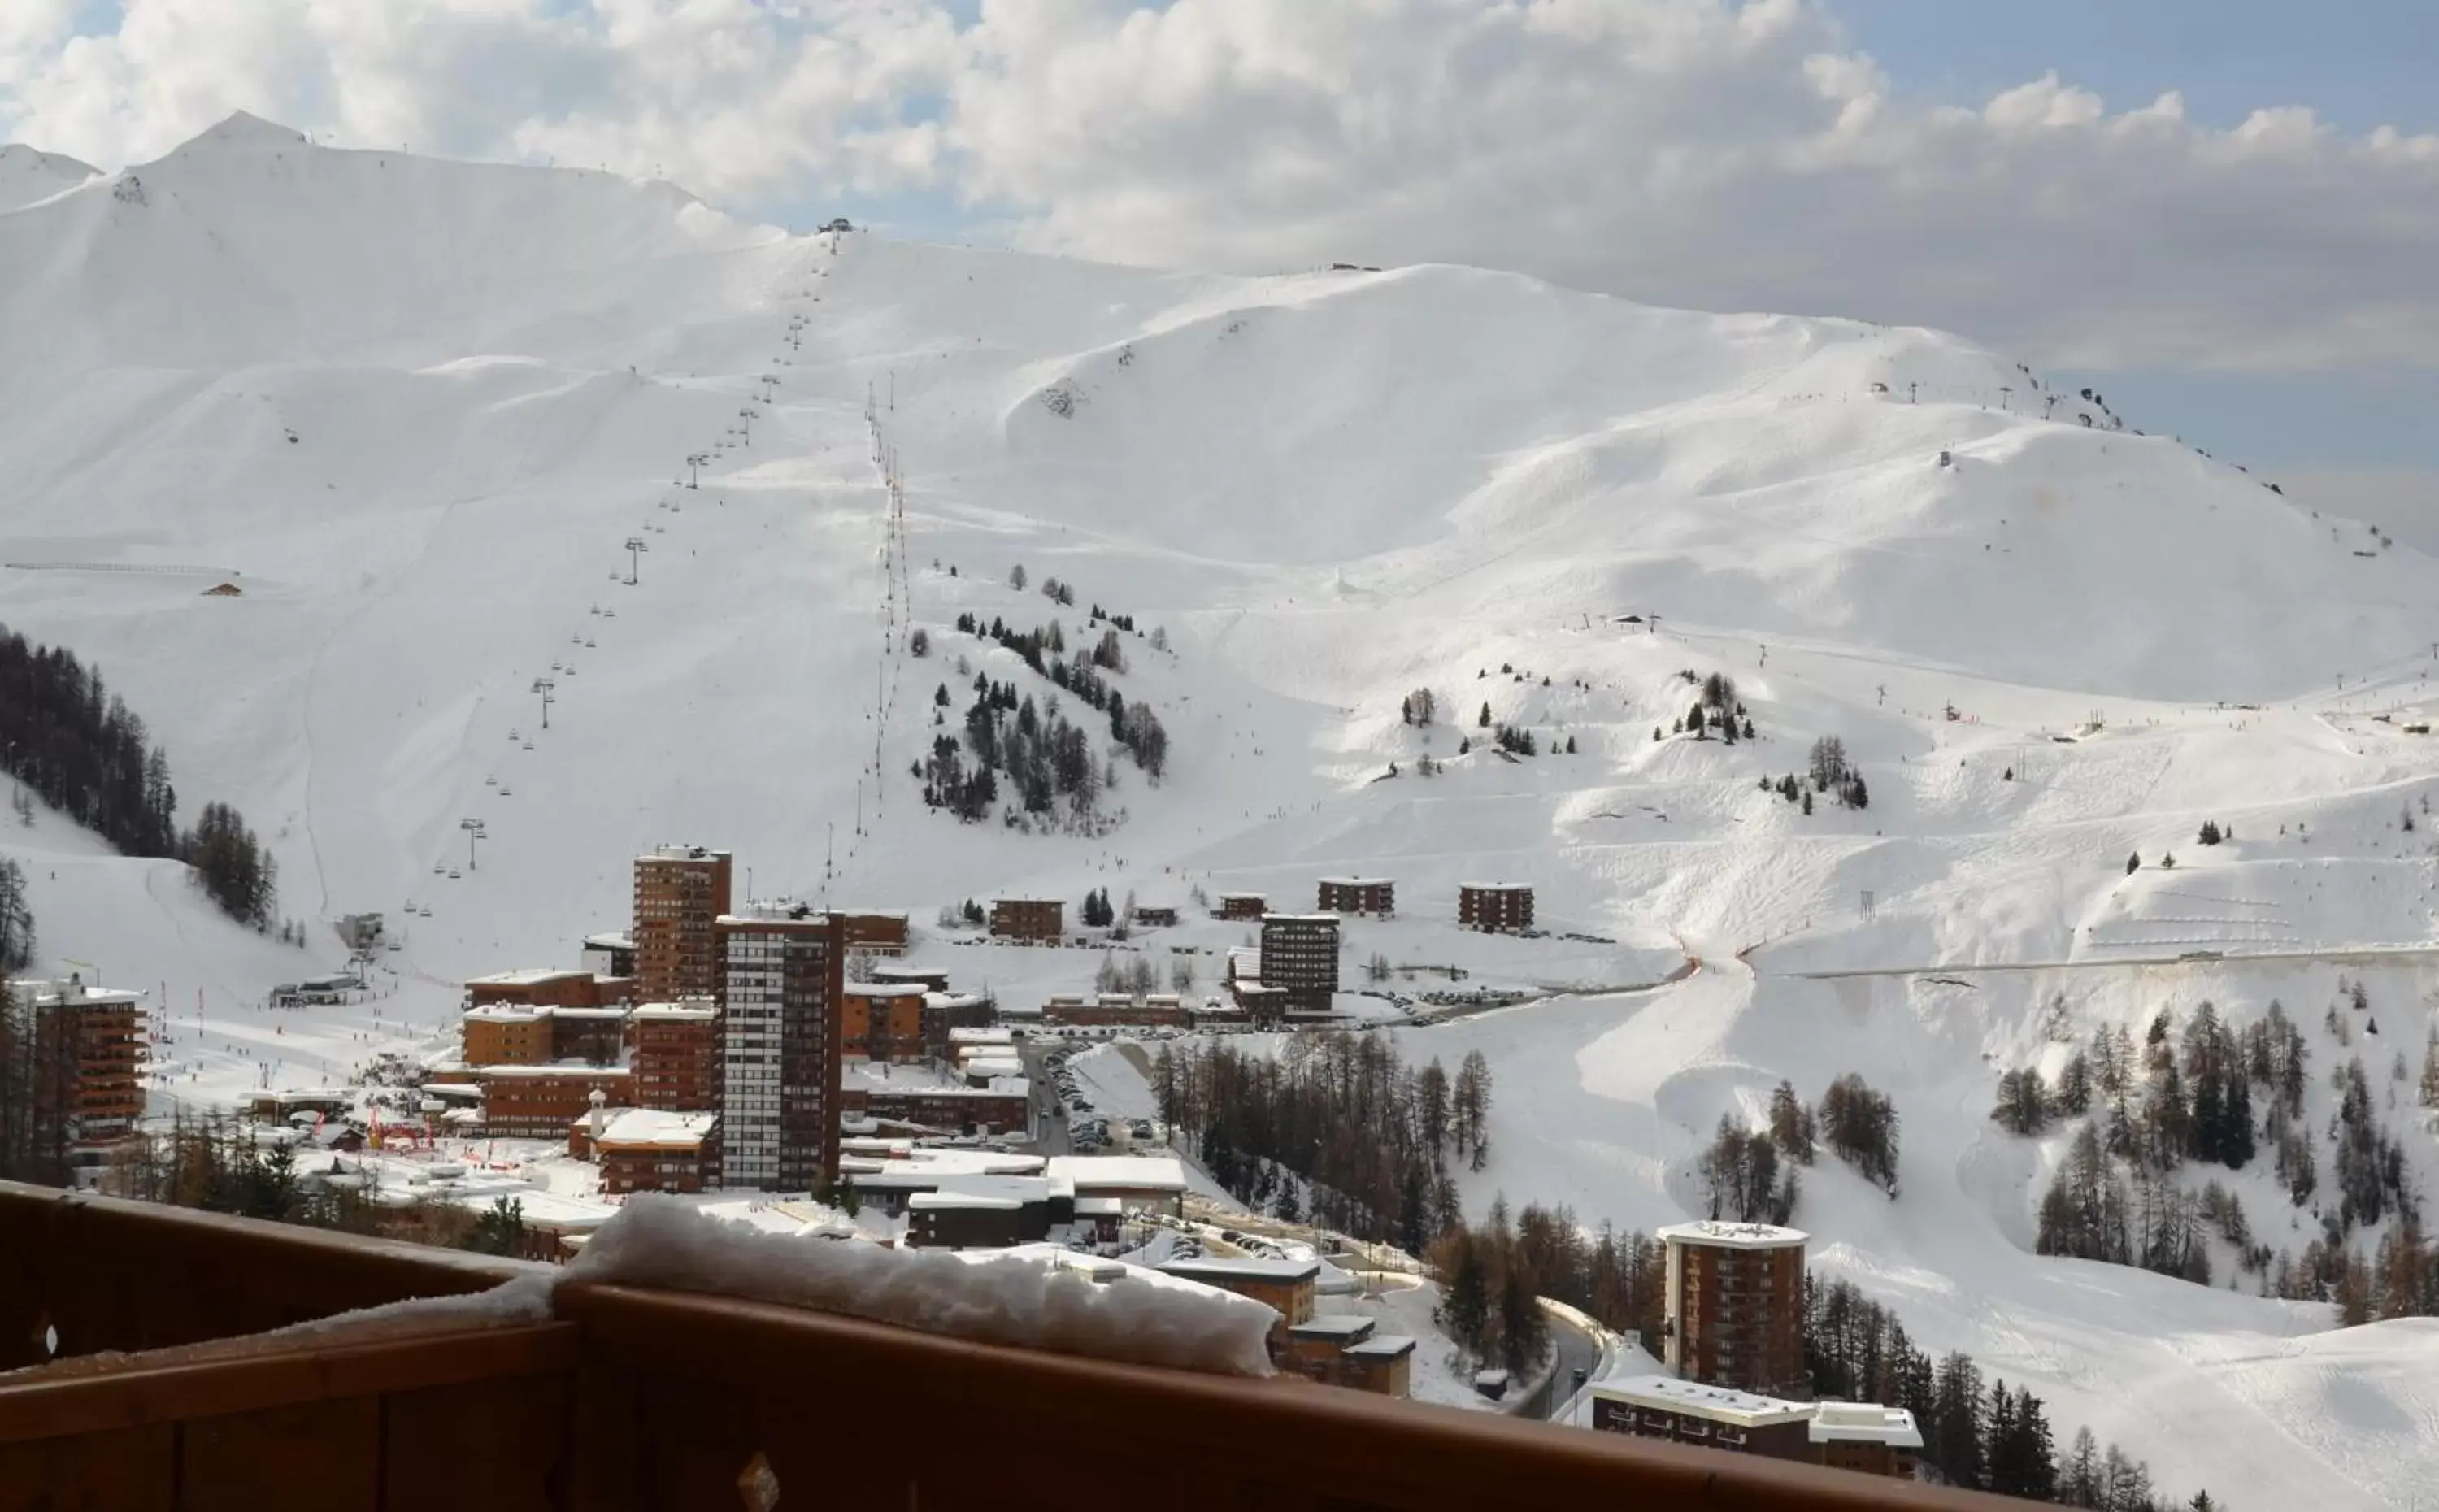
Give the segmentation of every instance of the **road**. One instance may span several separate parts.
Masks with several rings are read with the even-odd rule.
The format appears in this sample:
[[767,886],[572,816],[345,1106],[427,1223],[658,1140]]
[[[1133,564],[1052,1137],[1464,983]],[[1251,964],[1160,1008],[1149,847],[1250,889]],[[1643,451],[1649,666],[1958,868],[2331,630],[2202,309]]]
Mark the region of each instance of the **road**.
[[1054,1084],[1043,1063],[1048,1052],[1059,1042],[1031,1036],[1020,1041],[1020,1057],[1030,1083],[1034,1108],[1035,1151],[1047,1158],[1073,1154],[1067,1124],[1061,1112]]
[[1959,976],[2152,967],[2213,967],[2232,964],[2291,963],[2408,965],[2426,963],[2439,956],[2439,947],[2422,946],[2277,952],[2188,952],[2175,955],[2091,958],[2051,961],[1776,971],[1748,960],[1755,975],[1826,980],[1877,977]]
[[1558,1359],[1544,1414],[1555,1418],[1570,1402],[1576,1390],[1576,1371],[1582,1370],[1588,1377],[1596,1369],[1601,1350],[1600,1342],[1573,1324],[1556,1315],[1546,1313]]

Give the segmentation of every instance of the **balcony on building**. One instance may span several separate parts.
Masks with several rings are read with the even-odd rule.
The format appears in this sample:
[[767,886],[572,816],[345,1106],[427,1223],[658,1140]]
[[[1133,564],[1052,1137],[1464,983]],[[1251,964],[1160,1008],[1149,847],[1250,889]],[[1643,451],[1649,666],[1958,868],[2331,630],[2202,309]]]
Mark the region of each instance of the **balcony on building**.
[[[2009,1506],[1997,1499],[1813,1465],[1387,1399],[1288,1374],[1270,1379],[1208,1375],[992,1344],[728,1296],[566,1279],[541,1304],[513,1308],[472,1294],[561,1274],[550,1266],[0,1183],[0,1506],[666,1509],[798,1507],[1043,1508],[1076,1500],[1045,1472],[1079,1465],[1133,1508],[1236,1507],[1415,1512],[1513,1506],[1834,1512]],[[453,1297],[466,1307],[339,1317],[410,1299]],[[1832,1423],[1843,1440],[1871,1439],[1874,1426]],[[848,1448],[818,1425],[851,1425]]]

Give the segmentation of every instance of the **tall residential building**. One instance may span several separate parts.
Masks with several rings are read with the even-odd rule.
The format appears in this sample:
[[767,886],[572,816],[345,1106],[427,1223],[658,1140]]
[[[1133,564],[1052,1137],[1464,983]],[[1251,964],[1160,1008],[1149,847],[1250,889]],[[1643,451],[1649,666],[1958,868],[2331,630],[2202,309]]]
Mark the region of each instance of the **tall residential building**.
[[721,1055],[717,1010],[708,1000],[686,1003],[642,1005],[627,1017],[636,1106],[650,1111],[690,1112],[717,1110]]
[[1260,982],[1282,992],[1285,1008],[1291,1011],[1327,1012],[1339,983],[1340,918],[1334,914],[1295,915],[1267,914],[1262,917],[1260,942]]
[[633,948],[638,1002],[669,1003],[684,997],[711,997],[717,992],[721,969],[714,939],[715,921],[729,911],[732,899],[730,853],[695,846],[665,846],[635,859],[633,873]]
[[1393,880],[1371,878],[1323,878],[1318,882],[1318,911],[1344,915],[1389,916],[1395,914],[1395,885]]
[[836,1174],[845,947],[838,917],[802,904],[753,908],[717,918],[721,1053],[721,1186],[809,1192],[825,1188]]
[[85,987],[79,973],[64,981],[20,981],[9,984],[8,1003],[0,1007],[0,1047],[29,1068],[30,1103],[25,1113],[34,1151],[45,1159],[58,1153],[74,1161],[77,1152],[127,1135],[145,1112],[144,1070],[147,1061],[150,1023],[143,992]]
[[1459,922],[1461,927],[1489,933],[1524,933],[1534,925],[1534,891],[1529,884],[1500,882],[1469,882],[1459,885]]
[[1660,1228],[1655,1236],[1666,1245],[1665,1361],[1682,1379],[1779,1398],[1809,1398],[1810,1385],[1804,1360],[1801,1329],[1807,1235],[1799,1230],[1764,1224],[1702,1221]]

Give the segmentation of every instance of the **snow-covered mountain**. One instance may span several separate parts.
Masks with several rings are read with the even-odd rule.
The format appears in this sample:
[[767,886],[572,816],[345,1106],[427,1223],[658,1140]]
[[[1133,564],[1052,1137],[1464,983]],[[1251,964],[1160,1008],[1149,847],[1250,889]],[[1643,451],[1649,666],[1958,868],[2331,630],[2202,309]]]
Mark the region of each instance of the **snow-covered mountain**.
[[[95,662],[169,749],[182,794],[235,801],[276,848],[288,914],[313,918],[415,903],[394,999],[305,1024],[248,1005],[309,961],[210,918],[153,865],[82,854],[54,823],[0,836],[29,870],[46,955],[125,963],[176,1007],[192,1095],[326,1076],[405,1026],[438,1026],[466,973],[573,958],[577,937],[625,916],[630,856],[662,839],[731,845],[759,892],[933,912],[998,890],[1258,888],[1299,907],[1325,873],[1394,876],[1404,918],[1349,926],[1350,959],[1472,963],[1488,978],[1591,987],[1684,979],[1640,994],[1564,998],[1399,1035],[1414,1055],[1487,1051],[1499,1079],[1491,1167],[1470,1186],[1646,1227],[1685,1215],[1692,1160],[1720,1114],[1855,1070],[1895,1095],[1907,1130],[1899,1201],[1824,1166],[1799,1210],[1820,1263],[1889,1300],[1927,1348],[1958,1348],[2152,1461],[2164,1482],[2269,1504],[2381,1506],[2439,1475],[2427,1334],[2407,1324],[2322,1338],[2329,1311],[2031,1254],[2034,1211],[2063,1142],[2014,1139],[1986,1117],[1999,1071],[2056,1060],[2071,1036],[2211,1000],[2240,1024],[2279,997],[2314,1036],[2312,1118],[2328,1115],[2327,1072],[2358,1053],[2385,1090],[2391,1047],[2417,1057],[2430,1018],[2435,868],[2418,807],[2439,774],[2428,724],[2439,566],[2332,518],[1952,336],[1831,320],[1665,311],[1459,267],[1208,277],[743,225],[661,184],[328,149],[240,116],[157,162],[104,178],[0,159],[1,623]],[[908,770],[958,726],[976,673],[1050,696],[1013,653],[952,628],[962,613],[1085,644],[1092,606],[1133,620],[1117,685],[1169,730],[1163,782],[1116,755],[1103,833],[1029,835],[926,809]],[[1595,940],[1480,943],[1446,929],[1460,879],[1531,881],[1545,926]],[[1834,733],[1869,780],[1870,807],[1801,809],[1762,789]],[[927,941],[935,959],[1016,990],[1082,987],[1071,960]],[[1671,732],[1709,672],[1733,676],[1755,732],[1734,745]],[[2317,1036],[2340,970],[2367,981],[2380,1030],[2347,1048]],[[2235,1179],[2260,1238],[2299,1249],[2309,1229],[2257,1167]],[[2430,1142],[2408,1081],[2388,1118],[2427,1175]],[[1484,708],[1544,753],[1511,762],[1490,750]],[[1442,712],[1417,730],[1398,706],[1424,687]]]
[[46,153],[19,144],[0,144],[0,212],[14,209],[69,189],[95,177],[97,170],[80,161],[58,154]]

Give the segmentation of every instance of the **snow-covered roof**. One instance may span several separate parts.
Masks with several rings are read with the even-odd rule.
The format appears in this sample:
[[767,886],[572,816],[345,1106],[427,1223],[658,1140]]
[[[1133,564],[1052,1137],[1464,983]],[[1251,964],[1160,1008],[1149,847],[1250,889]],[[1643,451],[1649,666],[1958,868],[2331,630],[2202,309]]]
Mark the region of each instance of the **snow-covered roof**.
[[1747,1427],[1754,1427],[1801,1421],[1811,1415],[1815,1406],[1662,1375],[1651,1375],[1593,1383],[1594,1396],[1623,1403]]
[[684,1004],[656,1003],[638,1005],[630,1011],[630,1019],[642,1021],[696,1023],[710,1022],[717,1017],[717,1009],[711,1006]]
[[9,985],[23,999],[29,999],[37,1008],[59,1007],[65,998],[78,1005],[88,1007],[128,1006],[141,1004],[147,996],[146,991],[132,989],[111,989],[71,981],[16,980]]
[[1326,877],[1318,880],[1320,885],[1330,886],[1368,887],[1394,886],[1394,880],[1383,878]]
[[1153,1190],[1184,1192],[1186,1185],[1181,1162],[1171,1157],[1128,1156],[1057,1156],[1048,1160],[1045,1173],[1072,1180],[1079,1194],[1098,1190]]
[[1911,1411],[1870,1403],[1818,1402],[1807,1432],[1810,1443],[1834,1442],[1876,1442],[1907,1449],[1920,1449],[1924,1442]]
[[1531,883],[1502,881],[1466,881],[1460,883],[1461,890],[1486,892],[1530,891]]
[[512,1005],[490,1005],[467,1009],[462,1016],[465,1021],[494,1023],[538,1023],[549,1015],[550,1009]]
[[586,936],[582,942],[585,947],[613,950],[632,950],[634,946],[632,937],[624,932],[609,932]]
[[496,1201],[504,1198],[517,1203],[526,1225],[563,1231],[587,1231],[599,1227],[619,1214],[618,1206],[589,1199],[562,1195],[537,1188],[473,1185],[458,1189],[418,1188],[418,1200],[437,1200],[479,1212],[489,1212]]
[[908,1200],[909,1208],[915,1210],[987,1210],[1016,1211],[1025,1205],[1026,1198],[988,1192],[974,1192],[947,1188],[937,1190],[913,1193]]
[[1125,1209],[1122,1200],[1112,1197],[1088,1197],[1076,1199],[1076,1211],[1078,1217],[1113,1217],[1122,1215]]
[[1359,1313],[1326,1313],[1315,1315],[1290,1328],[1291,1336],[1303,1339],[1352,1342],[1368,1337],[1377,1328],[1377,1320],[1369,1315]]
[[955,1026],[949,1029],[949,1040],[953,1044],[987,1045],[1005,1045],[1013,1043],[1013,1034],[1008,1028],[1001,1026]]
[[926,991],[924,1000],[927,1006],[942,1008],[969,1008],[981,1005],[986,1000],[981,994],[960,992]]
[[1015,1077],[1021,1076],[1024,1068],[1021,1058],[982,1056],[971,1058],[967,1061],[967,1068],[971,1075],[994,1077]]
[[623,1021],[628,1015],[629,1009],[615,1005],[600,1007],[578,1006],[554,1006],[545,1010],[551,1017],[562,1019],[599,1021]]
[[845,992],[850,995],[872,998],[892,998],[919,997],[925,995],[926,989],[920,983],[892,984],[870,982],[855,982],[845,985]]
[[1163,1263],[1161,1269],[1169,1273],[1202,1279],[1260,1281],[1280,1284],[1291,1284],[1316,1278],[1321,1265],[1317,1259],[1275,1259],[1256,1257],[1204,1257],[1189,1259],[1173,1259]]
[[907,1158],[887,1160],[881,1172],[886,1175],[917,1176],[933,1179],[960,1175],[1006,1175],[1015,1176],[1046,1174],[1044,1156],[968,1148],[917,1148]]
[[627,1077],[632,1075],[632,1068],[624,1064],[597,1065],[580,1061],[535,1064],[501,1064],[473,1068],[469,1073],[477,1078],[564,1076],[605,1077]]
[[568,968],[524,968],[469,978],[466,985],[470,987],[527,987],[572,977],[591,977],[594,973],[581,969]]
[[1776,1225],[1704,1220],[1664,1227],[1655,1232],[1661,1241],[1723,1248],[1749,1249],[1772,1249],[1803,1246],[1809,1238],[1806,1232]]
[[1270,912],[1263,916],[1262,922],[1266,925],[1275,922],[1284,923],[1326,925],[1335,930],[1342,922],[1339,915],[1332,913],[1289,913]]
[[601,1133],[596,1137],[596,1144],[604,1148],[633,1146],[699,1146],[718,1125],[719,1114],[712,1112],[683,1112],[638,1109],[622,1111],[610,1117]]
[[1041,1201],[1074,1198],[1073,1184],[1063,1179],[1041,1175],[987,1173],[952,1173],[941,1177],[938,1190],[971,1195],[1003,1197],[1024,1201]]
[[1377,1334],[1345,1345],[1342,1352],[1344,1357],[1368,1361],[1390,1361],[1407,1356],[1415,1350],[1417,1340],[1412,1336],[1392,1334]]
[[1220,892],[1213,896],[1222,900],[1238,900],[1251,899],[1259,900],[1266,897],[1265,893],[1244,891]]
[[730,858],[730,852],[695,845],[675,845],[658,846],[635,859],[639,861],[711,861]]

